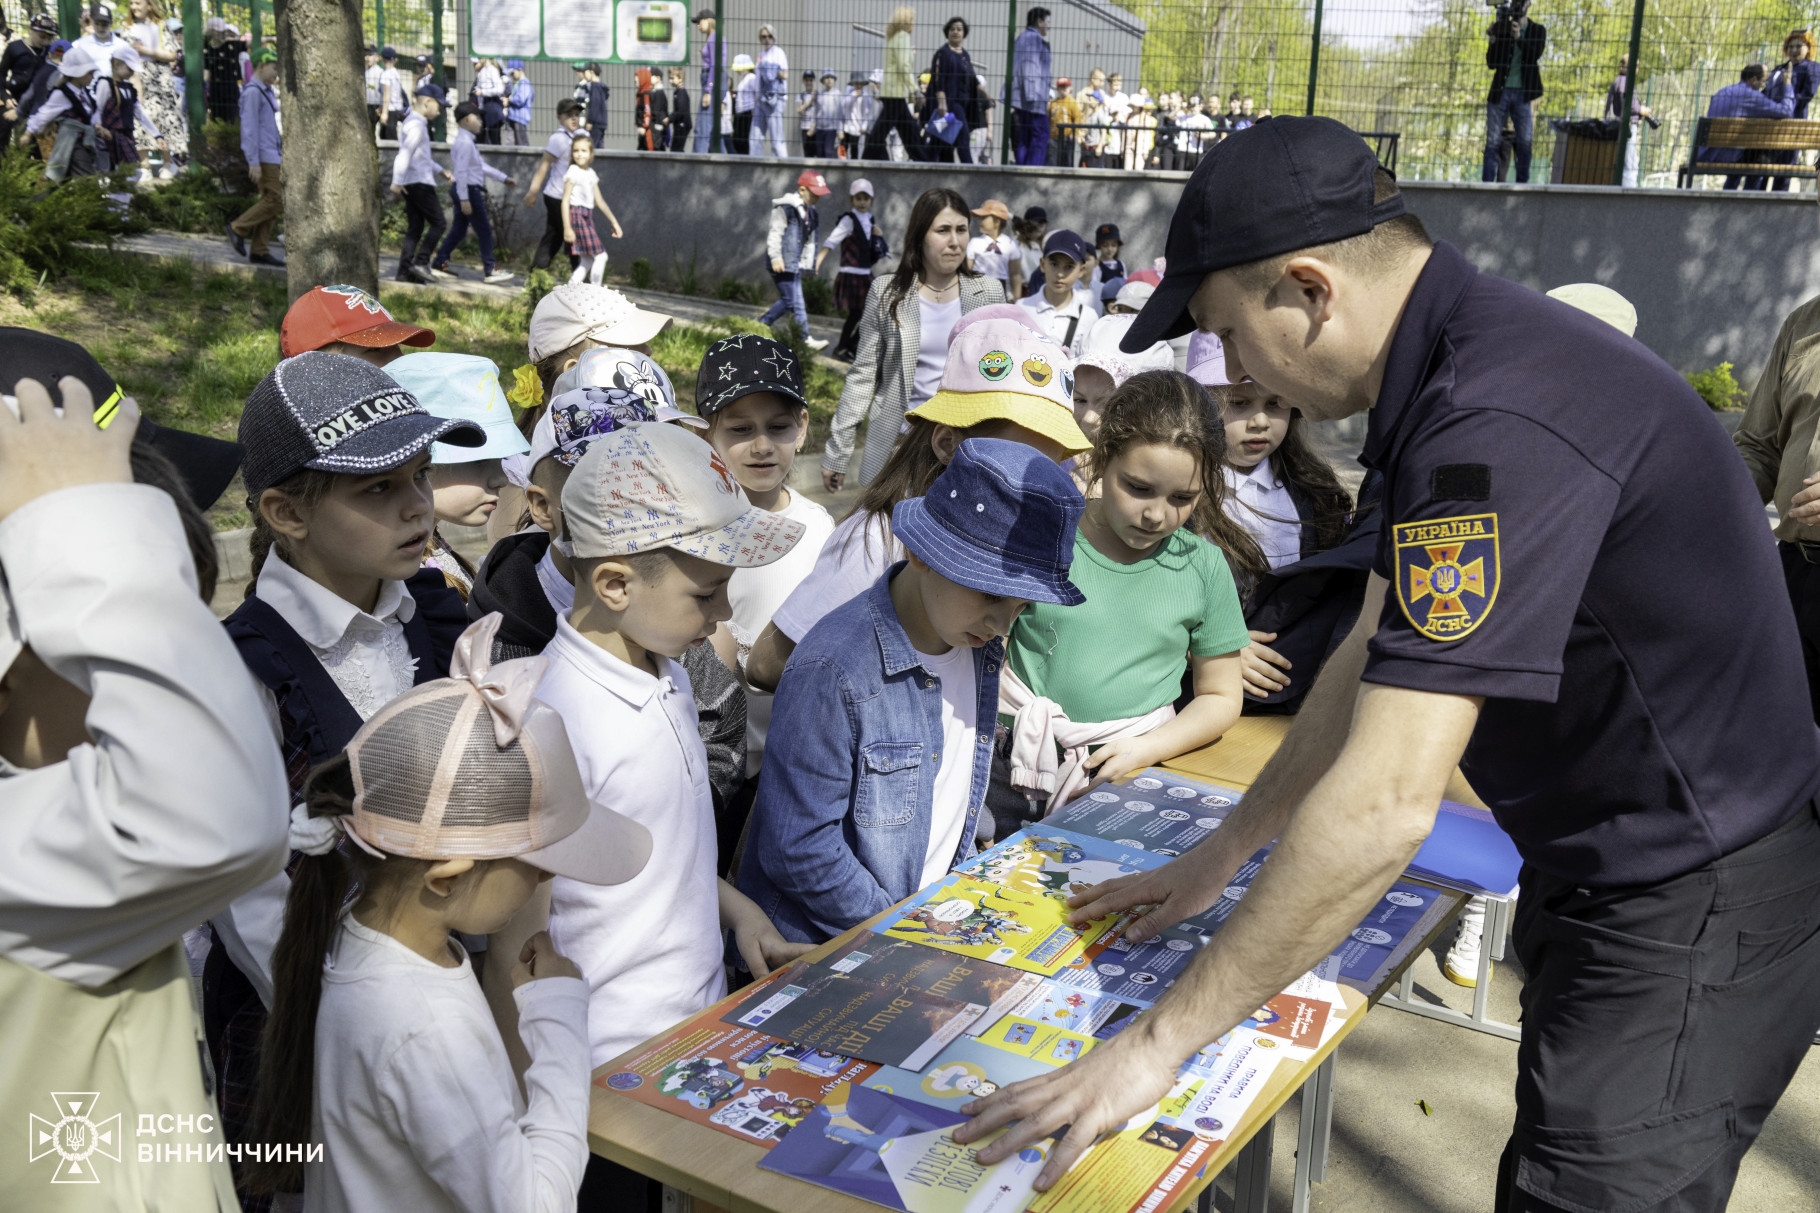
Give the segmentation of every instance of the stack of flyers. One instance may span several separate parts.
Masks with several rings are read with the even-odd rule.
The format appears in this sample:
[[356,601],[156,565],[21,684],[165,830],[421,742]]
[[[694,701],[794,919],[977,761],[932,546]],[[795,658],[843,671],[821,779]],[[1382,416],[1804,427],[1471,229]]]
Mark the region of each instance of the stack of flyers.
[[1076,928],[1068,924],[1066,905],[1051,898],[1025,895],[963,875],[953,874],[924,890],[873,928],[878,933],[1025,971],[1053,975],[1081,956],[1087,947],[1107,934],[1117,923],[1111,916]]
[[761,1167],[908,1213],[1022,1213],[1032,1195],[1032,1186],[1047,1155],[1048,1144],[1026,1148],[1003,1162],[985,1168],[974,1159],[981,1142],[963,1146],[953,1140],[952,1129],[968,1119],[960,1113],[863,1086],[841,1084],[805,1119],[800,1128],[759,1163]]

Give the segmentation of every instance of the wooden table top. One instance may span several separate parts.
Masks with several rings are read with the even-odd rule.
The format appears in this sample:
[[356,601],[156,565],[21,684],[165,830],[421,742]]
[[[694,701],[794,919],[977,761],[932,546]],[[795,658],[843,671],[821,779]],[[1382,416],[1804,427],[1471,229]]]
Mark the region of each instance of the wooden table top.
[[[593,1084],[588,1138],[592,1151],[731,1213],[860,1213],[877,1205],[759,1168],[765,1149]],[[1200,1177],[1182,1185],[1167,1209],[1182,1210],[1219,1175],[1363,1019],[1371,1002],[1397,982],[1403,970],[1447,927],[1465,895],[1442,889],[1444,910],[1421,937],[1410,936],[1395,955],[1391,971],[1369,995],[1342,985],[1343,1019],[1337,1031],[1306,1060],[1280,1062],[1265,1085],[1262,1096],[1219,1150],[1204,1158]],[[1218,742],[1165,764],[1170,770],[1246,791],[1282,740],[1293,717],[1244,717]],[[815,960],[868,930],[896,907],[807,954]],[[613,1072],[648,1046],[644,1043],[593,1071],[596,1078]],[[1475,805],[1479,803],[1457,772],[1447,797]],[[720,1005],[729,1007],[740,995],[732,995]]]

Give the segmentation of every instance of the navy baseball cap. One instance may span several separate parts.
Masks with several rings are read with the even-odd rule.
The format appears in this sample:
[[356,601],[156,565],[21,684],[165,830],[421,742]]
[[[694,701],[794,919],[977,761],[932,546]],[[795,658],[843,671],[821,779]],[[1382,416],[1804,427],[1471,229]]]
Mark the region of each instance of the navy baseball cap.
[[1376,155],[1358,134],[1334,119],[1322,117],[1278,117],[1255,125],[1223,140],[1208,153],[1187,184],[1172,218],[1166,245],[1166,271],[1164,279],[1120,343],[1124,352],[1140,352],[1158,341],[1185,335],[1195,327],[1186,307],[1206,274],[1361,235],[1407,211],[1401,194],[1373,203]]
[[745,396],[764,392],[775,393],[797,407],[807,408],[802,367],[788,346],[772,338],[752,333],[742,333],[719,340],[706,350],[697,376],[695,401],[697,414],[705,418],[711,417]]
[[1089,248],[1081,236],[1071,230],[1059,229],[1048,233],[1043,245],[1043,255],[1045,259],[1050,255],[1059,252],[1068,256],[1078,263],[1085,261],[1089,255]]
[[486,441],[485,431],[470,421],[433,417],[414,396],[378,367],[345,354],[313,350],[282,361],[254,389],[243,408],[238,435],[245,452],[242,477],[251,498],[306,468],[341,474],[371,475],[403,465],[436,441],[462,447],[478,447]]
[[924,497],[902,500],[892,511],[892,534],[941,577],[977,591],[1036,602],[1078,606],[1085,597],[1066,577],[1073,557],[1075,531],[1086,503],[1070,477],[1055,462],[1028,445],[1001,439],[967,438]]
[[1120,230],[1116,224],[1108,223],[1099,226],[1096,230],[1094,239],[1096,246],[1109,240],[1123,244]]

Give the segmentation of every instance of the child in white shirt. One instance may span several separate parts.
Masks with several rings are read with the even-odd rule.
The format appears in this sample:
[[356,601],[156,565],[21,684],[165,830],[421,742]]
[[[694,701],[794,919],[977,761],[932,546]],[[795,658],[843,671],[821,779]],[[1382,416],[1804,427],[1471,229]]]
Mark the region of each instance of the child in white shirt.
[[571,285],[587,282],[595,286],[602,286],[607,256],[595,226],[594,213],[597,208],[604,215],[611,226],[613,238],[623,238],[621,226],[601,194],[598,175],[591,167],[594,151],[592,139],[578,132],[571,144],[571,163],[564,176],[561,209],[565,230],[564,235],[579,261],[569,280]]
[[[498,616],[489,616],[463,634],[450,677],[419,685],[362,726],[341,756],[313,772],[293,819],[299,858],[278,953],[277,1001],[269,1024],[255,1121],[260,1140],[318,1143],[324,1148],[314,1161],[267,1157],[252,1169],[255,1191],[293,1191],[301,1180],[308,1213],[346,1213],[389,1207],[436,1213],[563,1213],[574,1208],[587,1158],[588,1078],[585,989],[578,970],[540,933],[512,957],[519,1030],[531,1053],[523,1097],[466,952],[451,933],[485,934],[507,923],[553,874],[596,885],[629,881],[651,854],[649,832],[588,800],[561,719],[534,698],[542,657],[491,665],[487,655]],[[462,771],[460,780],[444,781],[442,769]]]
[[[808,414],[801,365],[785,344],[761,335],[741,334],[719,340],[706,351],[697,379],[696,410],[710,422],[705,438],[719,454],[748,499],[757,508],[802,523],[804,537],[781,559],[766,565],[736,569],[728,588],[732,618],[714,634],[715,647],[728,667],[743,674],[746,657],[780,605],[812,569],[835,523],[824,507],[786,486],[795,455],[807,438]],[[760,770],[772,698],[769,694],[747,690],[747,776],[754,782]],[[742,825],[748,797],[737,815]]]

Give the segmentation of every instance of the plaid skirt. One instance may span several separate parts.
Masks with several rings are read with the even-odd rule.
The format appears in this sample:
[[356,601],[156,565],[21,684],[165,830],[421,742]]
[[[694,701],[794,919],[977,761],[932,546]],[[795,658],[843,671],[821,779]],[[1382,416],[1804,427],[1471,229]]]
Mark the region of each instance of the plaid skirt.
[[604,250],[595,225],[595,211],[591,208],[585,212],[571,208],[570,220],[575,236],[572,246],[573,253],[579,257],[590,258],[601,254]]
[[873,281],[871,273],[860,274],[836,273],[834,282],[833,295],[835,306],[845,313],[863,308]]

